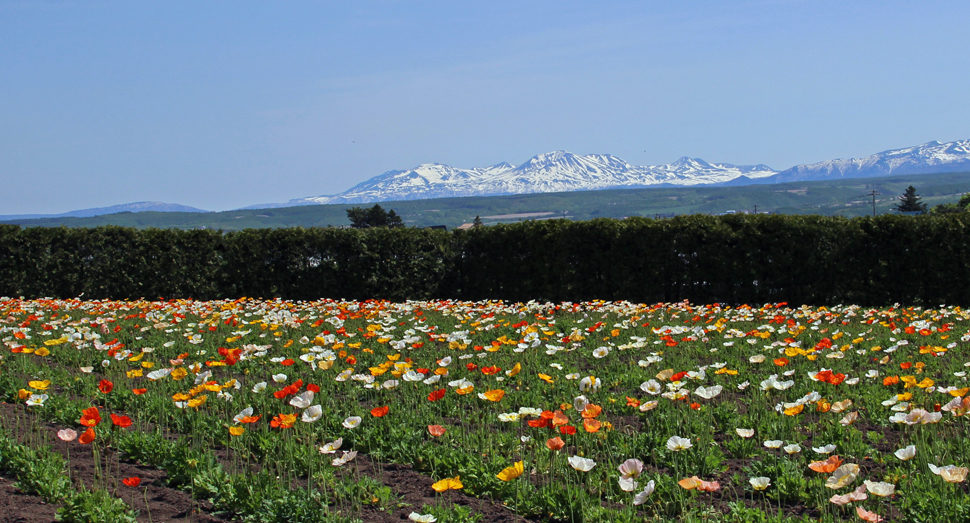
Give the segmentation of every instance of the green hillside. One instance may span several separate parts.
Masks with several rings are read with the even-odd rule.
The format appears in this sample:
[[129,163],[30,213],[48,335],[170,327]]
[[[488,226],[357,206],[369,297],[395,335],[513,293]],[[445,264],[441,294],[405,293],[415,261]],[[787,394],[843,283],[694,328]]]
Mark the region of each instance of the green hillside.
[[[872,199],[864,195],[873,190],[880,193],[875,202],[877,214],[893,212],[897,197],[910,185],[914,185],[928,206],[958,201],[960,193],[970,192],[970,172],[950,173],[731,187],[669,187],[483,197],[472,197],[386,202],[381,205],[400,214],[408,226],[425,227],[445,224],[450,230],[481,215],[485,225],[532,219],[568,218],[575,220],[586,220],[600,217],[659,216],[699,213],[716,214],[735,211],[856,216],[872,214]],[[242,210],[207,213],[173,213],[153,212],[123,213],[84,218],[55,218],[8,221],[25,226],[46,226],[90,227],[113,225],[141,228],[201,228],[239,230],[248,228],[319,227],[349,225],[345,210],[355,205],[314,205],[271,209]]]

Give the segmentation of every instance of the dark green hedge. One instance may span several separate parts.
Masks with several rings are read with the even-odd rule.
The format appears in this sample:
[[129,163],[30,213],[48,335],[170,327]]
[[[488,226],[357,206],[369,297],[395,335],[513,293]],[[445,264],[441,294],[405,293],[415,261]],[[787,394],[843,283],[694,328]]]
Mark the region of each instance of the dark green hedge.
[[694,215],[665,220],[637,219],[578,221],[553,220],[494,226],[456,232],[410,229],[255,229],[232,233],[107,227],[82,229],[0,226],[0,295],[29,297],[166,298],[284,297],[288,299],[347,298],[421,299],[432,298],[576,301],[599,299],[652,303],[688,299],[694,302],[826,304],[968,304],[970,296],[970,249],[964,216],[886,216],[850,219],[815,216],[766,215],[717,217]]

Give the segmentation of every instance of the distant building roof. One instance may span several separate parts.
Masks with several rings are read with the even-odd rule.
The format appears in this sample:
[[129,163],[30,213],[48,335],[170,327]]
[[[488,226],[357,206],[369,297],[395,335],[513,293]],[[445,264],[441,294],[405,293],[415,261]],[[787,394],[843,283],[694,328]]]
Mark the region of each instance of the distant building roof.
[[466,230],[470,229],[475,226],[474,225],[473,223],[464,223],[456,228],[456,230]]

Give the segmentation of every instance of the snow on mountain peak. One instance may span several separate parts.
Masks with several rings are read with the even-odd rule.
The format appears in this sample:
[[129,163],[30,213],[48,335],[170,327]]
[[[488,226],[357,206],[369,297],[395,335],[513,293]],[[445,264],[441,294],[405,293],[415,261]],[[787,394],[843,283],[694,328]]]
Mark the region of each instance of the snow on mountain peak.
[[563,150],[541,153],[517,166],[504,162],[487,167],[464,169],[436,163],[423,164],[408,170],[386,172],[337,195],[306,198],[291,201],[290,205],[329,203],[355,203],[465,196],[478,196],[643,187],[666,184],[683,186],[727,183],[743,176],[747,179],[770,178],[771,183],[790,181],[970,170],[970,140],[943,143],[933,141],[917,146],[886,151],[860,159],[837,160],[797,166],[780,173],[763,164],[751,165],[713,164],[698,158],[682,157],[670,164],[651,166],[634,166],[617,157],[606,154],[579,155]]

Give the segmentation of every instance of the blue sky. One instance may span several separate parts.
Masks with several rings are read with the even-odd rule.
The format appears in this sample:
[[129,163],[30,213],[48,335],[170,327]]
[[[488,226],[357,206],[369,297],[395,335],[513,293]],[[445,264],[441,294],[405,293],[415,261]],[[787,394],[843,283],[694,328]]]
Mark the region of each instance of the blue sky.
[[582,154],[610,153],[638,165],[669,163],[684,155],[734,164],[764,163],[778,169],[816,161],[860,156],[919,143],[970,138],[970,69],[966,65],[970,3],[953,1],[921,2],[770,1],[572,2],[378,2],[116,1],[0,0],[0,214],[49,213],[147,200],[181,203],[213,211],[339,192],[383,172],[435,161],[461,167],[524,162],[535,154],[563,149]]

